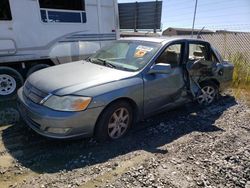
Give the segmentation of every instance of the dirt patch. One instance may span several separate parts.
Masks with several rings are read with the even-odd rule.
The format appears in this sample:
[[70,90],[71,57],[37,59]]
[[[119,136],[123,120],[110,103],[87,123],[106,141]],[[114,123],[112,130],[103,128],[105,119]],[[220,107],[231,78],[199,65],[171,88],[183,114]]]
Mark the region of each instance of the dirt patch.
[[218,102],[211,106],[205,108],[194,104],[189,104],[178,109],[160,114],[136,125],[126,137],[116,142],[97,143],[92,139],[88,139],[64,141],[57,141],[43,138],[31,131],[21,122],[11,125],[2,126],[0,130],[0,177],[1,187],[23,187],[27,188],[46,187],[158,187],[234,187],[250,188],[250,108],[243,102],[235,101],[233,97],[223,96]]

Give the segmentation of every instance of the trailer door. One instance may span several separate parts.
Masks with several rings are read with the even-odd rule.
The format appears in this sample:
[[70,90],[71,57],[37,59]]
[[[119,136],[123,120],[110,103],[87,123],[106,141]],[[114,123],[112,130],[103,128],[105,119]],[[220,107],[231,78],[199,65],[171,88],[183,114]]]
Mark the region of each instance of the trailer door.
[[101,41],[101,46],[107,45],[110,41],[118,39],[119,35],[119,24],[118,11],[118,7],[117,0],[100,0],[102,1],[98,1],[99,13],[99,33],[104,34],[108,37],[106,40],[107,41]]

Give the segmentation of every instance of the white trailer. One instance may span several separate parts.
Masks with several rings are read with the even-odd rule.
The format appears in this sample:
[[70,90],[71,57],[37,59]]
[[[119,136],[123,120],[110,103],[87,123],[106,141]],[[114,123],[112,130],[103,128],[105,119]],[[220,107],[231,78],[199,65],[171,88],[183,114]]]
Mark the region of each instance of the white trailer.
[[117,0],[1,0],[0,3],[0,97],[1,99],[15,95],[17,89],[23,84],[23,80],[30,74],[35,71],[45,67],[68,62],[76,61],[85,58],[96,51],[102,46],[111,41],[116,40],[119,36],[119,20]]

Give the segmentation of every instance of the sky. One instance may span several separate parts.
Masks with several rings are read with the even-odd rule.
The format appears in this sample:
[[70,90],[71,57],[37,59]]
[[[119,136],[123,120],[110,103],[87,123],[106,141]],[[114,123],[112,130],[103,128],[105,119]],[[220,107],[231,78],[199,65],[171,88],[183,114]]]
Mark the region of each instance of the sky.
[[[206,29],[217,30],[221,30],[246,31],[250,31],[250,0],[198,0],[197,14],[196,17],[195,28],[199,29],[205,27]],[[195,0],[163,0],[162,21],[162,28],[163,30],[169,27],[191,28],[192,26],[194,11],[195,4]],[[123,0],[118,0],[118,3],[135,2],[136,0]],[[144,2],[151,1],[153,0],[138,0],[137,2]]]

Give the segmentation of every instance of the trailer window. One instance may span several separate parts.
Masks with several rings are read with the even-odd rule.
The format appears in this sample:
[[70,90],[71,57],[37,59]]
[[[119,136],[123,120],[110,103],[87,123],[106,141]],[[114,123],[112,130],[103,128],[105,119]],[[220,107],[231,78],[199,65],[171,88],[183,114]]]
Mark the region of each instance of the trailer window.
[[86,23],[85,1],[83,0],[39,0],[41,11],[41,17],[43,22],[52,22],[81,23]]
[[12,17],[10,7],[9,0],[1,0],[0,3],[0,20],[12,20]]
[[85,11],[85,5],[84,0],[39,0],[40,6],[42,8],[48,9],[52,9],[69,10],[74,10]]

